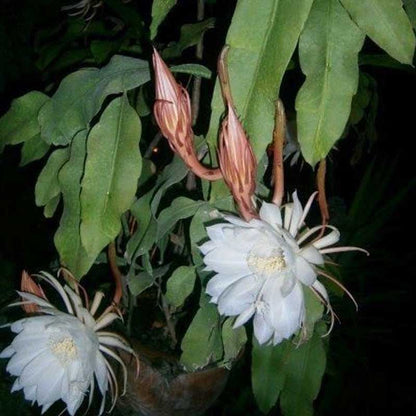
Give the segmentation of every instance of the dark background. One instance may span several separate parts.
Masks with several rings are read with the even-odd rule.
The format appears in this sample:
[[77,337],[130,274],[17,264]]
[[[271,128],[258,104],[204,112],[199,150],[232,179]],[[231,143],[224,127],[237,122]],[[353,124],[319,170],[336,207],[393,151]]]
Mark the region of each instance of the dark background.
[[[413,336],[416,330],[414,309],[416,252],[414,243],[415,223],[415,156],[413,143],[415,139],[415,71],[411,68],[395,68],[364,65],[360,68],[377,82],[378,108],[374,126],[377,136],[360,138],[351,128],[331,154],[328,171],[328,195],[335,222],[346,225],[347,242],[362,242],[371,252],[370,258],[348,257],[344,281],[361,306],[357,313],[346,297],[334,300],[334,307],[342,322],[336,326],[329,339],[328,369],[316,405],[316,415],[372,415],[380,413],[416,415]],[[0,299],[3,305],[17,285],[21,268],[33,271],[47,268],[57,258],[52,241],[57,224],[57,219],[45,220],[41,209],[34,205],[34,186],[43,161],[33,163],[19,169],[19,146],[6,148],[0,159]],[[60,10],[61,2],[52,0],[0,0],[0,115],[7,111],[11,100],[33,89],[44,90],[50,82],[60,79],[76,67],[58,71],[40,70],[37,64],[39,53],[34,46],[39,30],[55,27],[58,22],[65,22],[66,16]],[[225,391],[209,414],[239,415],[258,414],[250,392],[249,362],[242,360],[232,373]],[[235,2],[210,1],[206,14],[217,18],[216,28],[206,34],[204,64],[214,70],[216,57],[223,43]],[[170,16],[159,41],[171,40],[178,35],[180,24],[195,21],[195,1],[182,1]],[[281,95],[290,111],[296,91],[304,80],[300,71],[295,69],[285,77]],[[348,218],[348,210],[367,170],[373,164],[371,185],[367,187],[359,216]],[[10,381],[3,370],[0,388],[1,414],[15,414],[16,409],[5,402],[23,396],[9,395]],[[208,114],[211,85],[204,83],[201,113]],[[299,174],[288,174],[289,180],[310,179],[313,173],[305,166]],[[362,230],[380,218],[381,223],[375,232],[364,238]],[[364,49],[365,53],[382,53],[368,40]],[[364,139],[363,152],[355,163],[350,162]],[[144,18],[149,15],[149,4],[142,4],[138,7]],[[391,201],[395,201],[385,218],[379,212]],[[382,195],[374,208],[371,204],[372,198],[382,188]],[[199,127],[202,131],[209,117],[201,116]],[[184,54],[191,58],[194,52],[191,48]],[[150,57],[147,45],[142,56]],[[398,201],[393,200],[402,191],[403,195]],[[279,414],[275,408],[270,414]],[[343,218],[338,209],[345,213]]]

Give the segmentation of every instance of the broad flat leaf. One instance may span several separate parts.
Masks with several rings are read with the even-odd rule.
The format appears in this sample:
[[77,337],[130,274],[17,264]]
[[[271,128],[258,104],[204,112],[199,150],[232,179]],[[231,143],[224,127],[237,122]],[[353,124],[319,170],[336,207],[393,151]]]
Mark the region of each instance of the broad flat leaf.
[[268,346],[264,345],[260,346],[254,336],[253,337],[251,376],[253,391],[258,406],[262,412],[267,413],[276,403],[284,384],[285,376],[282,370],[292,348],[290,342],[283,342],[276,346]]
[[298,346],[293,341],[287,340],[275,346],[259,346],[257,342],[253,337],[252,366],[252,381],[254,394],[260,409],[266,414],[276,403],[280,396],[280,406],[285,416],[313,416],[313,402],[319,391],[326,364],[326,355],[322,335],[326,329],[325,323],[320,323],[312,337],[306,342]]
[[21,151],[21,158],[19,166],[24,166],[36,160],[40,159],[45,156],[51,146],[45,142],[38,133],[37,135],[26,141],[23,145]]
[[358,83],[358,55],[364,40],[364,35],[351,19],[338,0],[315,0],[311,12],[300,39],[299,46],[300,63],[306,79],[298,94],[296,101],[298,138],[304,158],[312,166],[326,156],[336,141],[340,138],[350,114],[351,100],[357,89]]
[[196,275],[195,271],[195,267],[191,266],[180,266],[174,271],[172,275],[168,280],[166,286],[166,292],[165,296],[169,304],[177,308],[183,305],[187,297],[192,293],[195,283]]
[[152,10],[151,14],[152,16],[152,20],[150,26],[150,39],[154,39],[157,33],[158,28],[161,23],[175,4],[176,4],[177,0],[154,0],[152,4]]
[[416,29],[416,1],[414,0],[403,0],[403,3],[408,16],[413,28]]
[[84,170],[84,165],[86,154],[86,131],[82,131],[75,136],[71,145],[71,152],[69,160],[63,167],[59,173],[59,184],[62,191],[63,201],[63,211],[59,226],[54,237],[54,242],[60,257],[61,264],[70,270],[73,275],[79,280],[87,273],[95,260],[95,256],[89,256],[82,245],[80,234],[81,210],[80,196],[81,190],[81,180]]
[[136,230],[129,240],[127,244],[125,256],[130,264],[136,258],[141,255],[146,251],[150,249],[150,245],[144,244],[146,236],[151,232],[151,228],[155,231],[153,233],[154,239],[151,244],[153,244],[156,238],[156,226],[151,227],[152,215],[150,209],[150,202],[152,198],[152,192],[150,191],[138,199],[131,207],[131,211],[137,222],[137,228]]
[[180,361],[188,371],[196,370],[220,359],[223,353],[220,329],[220,318],[218,314],[216,305],[210,304],[206,299],[197,312],[184,337],[181,344],[182,353]]
[[177,197],[172,203],[169,207],[164,209],[160,214],[157,219],[158,226],[157,231],[157,240],[161,240],[174,226],[177,222],[181,219],[187,218],[195,214],[199,207],[206,203],[203,201],[197,201],[184,197]]
[[90,256],[97,256],[104,247],[117,236],[121,228],[120,216],[130,207],[133,202],[141,169],[141,156],[139,150],[139,141],[141,133],[141,126],[140,119],[135,111],[129,104],[126,95],[113,100],[103,113],[99,122],[93,127],[88,136],[85,172],[82,180],[81,203],[81,242]]
[[182,160],[179,156],[175,155],[171,163],[165,167],[162,173],[158,179],[158,182],[155,188],[157,189],[152,201],[151,206],[151,211],[154,216],[156,215],[161,199],[168,188],[175,184],[179,182],[187,175],[188,169]]
[[183,25],[180,30],[180,36],[179,40],[166,48],[162,53],[162,57],[165,59],[176,57],[181,55],[184,50],[192,46],[197,45],[206,31],[214,27],[215,23],[215,18],[208,18],[208,19],[195,23]]
[[322,334],[326,332],[325,324],[321,323],[318,327],[313,336],[309,341],[297,347],[291,343],[291,351],[289,357],[280,370],[284,372],[285,376],[284,386],[280,398],[280,405],[282,412],[285,416],[313,416],[313,402],[316,398],[319,392],[323,375],[326,367],[326,354]]
[[155,280],[155,277],[146,271],[144,271],[137,274],[129,273],[127,278],[128,286],[130,291],[133,296],[137,296],[149,287],[152,286]]
[[55,150],[49,157],[44,167],[40,173],[35,188],[35,201],[37,206],[45,206],[50,200],[59,195],[61,191],[60,185],[58,179],[58,173],[69,157],[70,149],[68,147]]
[[303,286],[304,297],[305,307],[305,318],[302,329],[301,334],[302,341],[308,340],[313,335],[316,323],[320,321],[323,315],[324,311],[324,306],[322,303],[312,291],[309,287]]
[[92,68],[80,70],[67,76],[61,83],[58,89],[52,98],[42,109],[39,114],[39,119],[41,126],[41,133],[44,140],[57,145],[67,144],[77,132],[88,128],[90,122],[100,109],[105,99],[109,95],[128,91],[150,81],[149,63],[145,61],[125,56],[115,55],[106,66],[101,69]]
[[59,192],[59,194],[50,200],[48,202],[44,207],[44,211],[43,211],[45,218],[52,218],[58,206],[61,199],[61,195]]
[[402,6],[402,0],[365,0],[361,1],[351,0],[340,0],[352,18],[371,39],[394,58],[403,63],[412,64],[413,57],[415,46],[415,36],[410,22]]
[[6,144],[16,144],[24,142],[38,135],[40,131],[38,120],[38,113],[42,106],[49,100],[48,96],[38,91],[32,91],[12,101],[10,110],[0,118],[0,153]]
[[231,368],[232,364],[238,356],[247,341],[246,331],[244,326],[238,327],[240,328],[233,329],[234,318],[227,318],[222,326],[222,336],[224,351],[224,356],[221,364],[227,368]]
[[[225,43],[230,46],[228,64],[232,92],[237,112],[241,119],[251,141],[257,160],[261,158],[272,138],[274,123],[275,102],[277,98],[283,76],[288,65],[309,12],[313,0],[264,0],[260,3],[250,0],[239,0],[237,4],[230,28]],[[219,124],[221,116],[224,112],[224,106],[217,81],[212,102],[212,112],[209,130],[207,137],[211,147],[216,147]]]

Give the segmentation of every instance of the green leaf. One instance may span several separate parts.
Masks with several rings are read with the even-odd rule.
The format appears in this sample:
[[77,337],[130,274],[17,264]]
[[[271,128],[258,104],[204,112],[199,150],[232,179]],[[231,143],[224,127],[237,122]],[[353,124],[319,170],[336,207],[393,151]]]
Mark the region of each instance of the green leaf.
[[172,276],[168,279],[166,288],[166,292],[165,296],[169,304],[177,308],[183,305],[187,297],[192,293],[195,283],[196,275],[195,271],[195,267],[191,266],[180,266],[173,272]]
[[189,74],[200,77],[208,79],[211,79],[212,75],[212,73],[209,69],[202,65],[198,64],[184,64],[180,65],[176,65],[169,68],[172,72],[176,72]]
[[162,211],[157,219],[158,226],[157,233],[157,240],[162,239],[174,226],[180,219],[188,218],[196,213],[199,207],[206,203],[203,201],[197,201],[184,197],[179,197],[174,200],[170,206]]
[[23,167],[24,166],[45,156],[51,146],[45,142],[41,137],[39,133],[37,135],[31,138],[24,143],[21,150],[21,158],[19,166]]
[[162,56],[164,59],[168,59],[180,56],[184,50],[190,47],[197,45],[201,39],[204,33],[208,30],[214,28],[215,22],[215,18],[208,18],[208,19],[195,23],[183,25],[180,30],[180,37],[178,41],[169,46],[162,52]]
[[120,40],[109,40],[103,39],[105,40],[92,40],[90,43],[90,49],[93,56],[95,60],[99,65],[105,62],[115,53],[119,50],[121,44]]
[[408,16],[414,30],[415,28],[416,30],[416,1],[414,0],[403,0],[403,3]]
[[50,156],[46,164],[39,175],[35,188],[35,201],[37,206],[44,206],[52,199],[59,195],[61,191],[60,185],[58,179],[58,173],[69,157],[70,152],[69,148],[62,148],[54,151]]
[[61,197],[60,192],[59,194],[50,200],[49,201],[45,206],[43,211],[45,218],[52,218],[59,204]]
[[179,156],[175,155],[171,163],[165,167],[161,175],[158,179],[158,183],[156,186],[157,190],[153,198],[151,205],[151,212],[156,215],[161,199],[168,188],[175,184],[179,182],[187,175],[188,169],[181,158]]
[[40,131],[38,120],[38,114],[43,105],[49,100],[49,96],[37,91],[32,91],[12,101],[10,110],[0,118],[0,153],[6,144],[12,144],[12,145],[24,142],[38,135]]
[[340,138],[350,114],[351,100],[357,89],[358,83],[358,53],[362,46],[364,39],[364,35],[351,19],[343,7],[339,4],[338,0],[315,0],[311,12],[300,39],[299,46],[300,63],[302,70],[306,76],[306,80],[299,92],[296,101],[298,138],[304,158],[312,166],[326,156],[336,141]]
[[152,216],[150,208],[150,202],[152,198],[152,192],[150,191],[138,199],[131,207],[131,211],[137,222],[137,229],[129,240],[127,244],[125,256],[128,262],[132,263],[136,258],[142,255],[150,249],[156,239],[156,221],[152,222]]
[[285,373],[285,380],[284,387],[281,393],[280,401],[280,405],[282,412],[285,416],[313,416],[313,402],[316,398],[319,392],[323,375],[326,367],[326,354],[322,335],[326,330],[325,324],[321,323],[311,339],[298,347],[292,344],[290,354],[281,371]]
[[303,323],[301,337],[302,342],[311,338],[314,332],[315,324],[321,320],[324,312],[324,306],[322,303],[312,291],[309,287],[303,286],[304,299],[305,305],[305,319]]
[[96,256],[90,256],[85,250],[81,243],[80,229],[81,215],[81,205],[80,201],[81,185],[81,179],[83,175],[86,152],[86,131],[82,131],[75,136],[72,142],[70,157],[59,173],[58,179],[63,198],[63,211],[59,226],[54,237],[54,242],[60,257],[61,264],[68,268],[75,277],[79,280],[86,274],[92,265]]
[[158,28],[161,23],[175,4],[176,4],[177,0],[154,0],[152,6],[152,10],[151,14],[152,16],[152,20],[150,26],[150,39],[154,39],[157,33]]
[[283,342],[276,346],[260,346],[253,335],[252,360],[251,372],[253,392],[258,406],[263,413],[267,413],[276,403],[284,384],[285,376],[282,370],[291,350],[291,346],[290,342]]
[[240,353],[247,341],[246,331],[244,326],[234,329],[233,324],[234,318],[227,318],[222,326],[222,336],[224,351],[224,356],[221,364],[227,368],[231,368],[232,364],[236,359]]
[[412,64],[413,57],[415,46],[415,36],[410,21],[403,9],[401,0],[368,0],[364,1],[348,0],[341,0],[341,2],[356,23],[374,42],[394,58],[403,63]]
[[125,56],[115,55],[106,66],[99,70],[95,68],[83,69],[69,75],[62,81],[58,89],[52,98],[42,109],[39,114],[42,136],[45,141],[58,145],[66,145],[77,132],[88,128],[91,120],[98,112],[107,96],[128,91],[150,81],[149,63],[145,61]]
[[300,345],[294,344],[291,340],[287,340],[275,346],[260,346],[253,337],[252,366],[252,381],[254,394],[260,409],[266,414],[274,406],[280,395],[280,406],[285,416],[304,416],[313,415],[313,403],[319,391],[326,364],[326,356],[322,334],[326,331],[325,323],[320,323],[310,340]]
[[121,228],[120,216],[131,206],[134,199],[142,164],[139,149],[139,141],[141,133],[141,126],[140,119],[135,111],[129,104],[126,95],[113,100],[103,113],[100,120],[89,133],[87,145],[87,156],[85,166],[85,173],[82,180],[81,203],[81,242],[90,256],[97,256],[102,249],[117,236]]
[[[237,112],[241,119],[251,141],[257,160],[261,158],[272,138],[274,124],[275,102],[277,98],[283,76],[288,65],[309,12],[313,0],[263,0],[260,7],[258,2],[247,0],[240,0],[237,4],[230,28],[225,43],[230,46],[228,65],[232,92]],[[220,91],[219,83],[217,81],[212,102],[212,112],[209,130],[207,137],[211,147],[216,146],[219,123],[224,110],[224,106]]]
[[130,291],[133,296],[137,296],[149,287],[152,286],[155,280],[155,277],[147,272],[146,270],[135,275],[129,273],[128,278],[128,286]]
[[220,329],[220,318],[218,314],[216,305],[208,303],[208,300],[205,300],[197,312],[184,337],[181,344],[182,354],[180,360],[181,364],[189,371],[196,370],[220,359],[223,353]]

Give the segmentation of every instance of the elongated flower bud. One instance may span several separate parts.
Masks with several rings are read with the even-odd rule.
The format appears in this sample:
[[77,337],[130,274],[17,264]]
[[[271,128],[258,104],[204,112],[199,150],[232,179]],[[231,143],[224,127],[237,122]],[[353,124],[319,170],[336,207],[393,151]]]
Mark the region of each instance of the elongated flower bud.
[[[46,297],[40,285],[36,284],[34,280],[31,277],[26,271],[22,271],[21,282],[21,291],[35,295],[38,297],[46,300]],[[40,309],[39,306],[34,303],[30,303],[28,304],[23,304],[22,307],[26,313],[34,313],[39,312]]]
[[153,64],[155,72],[156,96],[156,100],[154,106],[154,115],[157,123],[162,133],[167,139],[172,150],[178,154],[189,168],[199,177],[210,180],[215,180],[221,178],[221,173],[219,169],[209,169],[200,164],[194,149],[193,140],[192,122],[190,98],[188,92],[180,85],[175,80],[171,72],[155,49],[153,57]]
[[220,134],[219,151],[218,155],[221,169],[225,182],[230,189],[243,217],[248,221],[258,216],[252,200],[256,185],[255,177],[256,169],[256,160],[251,146],[232,105],[228,101],[228,115],[223,121]]

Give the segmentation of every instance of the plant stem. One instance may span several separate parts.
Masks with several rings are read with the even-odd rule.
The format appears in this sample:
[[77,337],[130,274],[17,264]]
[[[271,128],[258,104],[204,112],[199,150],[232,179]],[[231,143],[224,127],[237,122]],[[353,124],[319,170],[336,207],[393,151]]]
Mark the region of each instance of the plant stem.
[[327,203],[325,186],[326,170],[326,160],[325,158],[320,161],[318,169],[316,178],[318,193],[318,202],[320,209],[323,226],[324,225],[328,224],[329,216],[328,204]]
[[107,252],[109,265],[114,279],[115,287],[113,299],[113,305],[118,306],[121,300],[122,296],[122,274],[119,269],[117,265],[116,252],[115,242],[113,240],[108,246],[108,250]]
[[286,119],[284,106],[281,100],[278,99],[275,106],[275,124],[273,132],[273,169],[274,191],[272,200],[274,204],[280,207],[281,206],[284,194],[284,180],[283,157],[283,147],[285,138],[286,126]]

